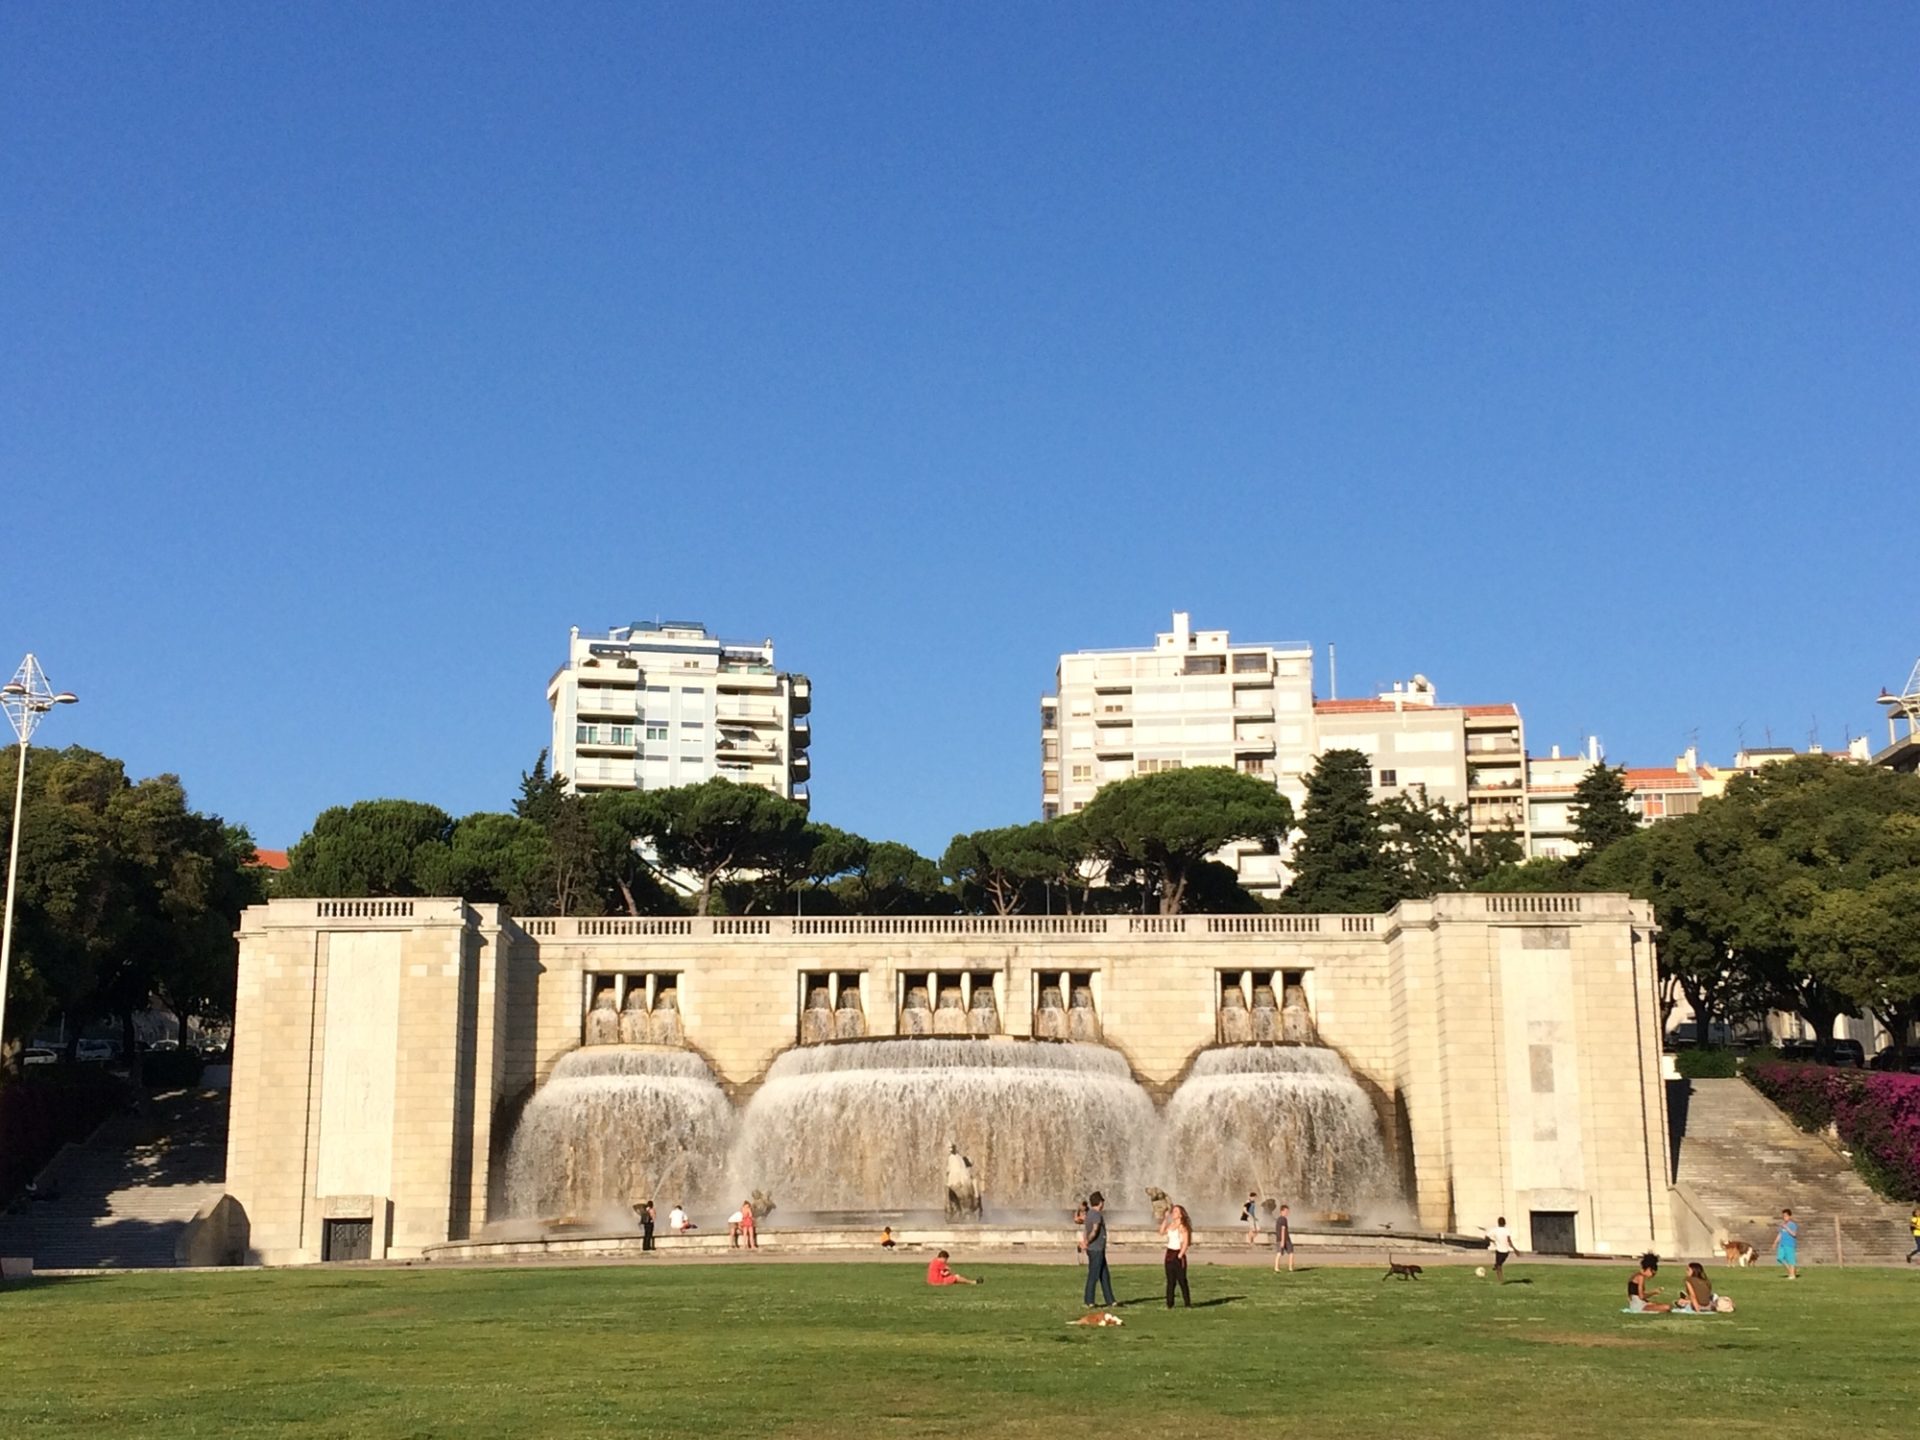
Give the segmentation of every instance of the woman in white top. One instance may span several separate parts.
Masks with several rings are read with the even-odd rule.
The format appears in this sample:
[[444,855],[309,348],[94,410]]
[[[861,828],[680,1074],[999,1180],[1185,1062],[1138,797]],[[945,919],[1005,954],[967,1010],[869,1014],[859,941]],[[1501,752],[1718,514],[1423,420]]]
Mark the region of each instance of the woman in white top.
[[1159,1228],[1165,1239],[1166,1308],[1173,1308],[1176,1286],[1187,1308],[1192,1308],[1187,1273],[1187,1264],[1191,1238],[1191,1221],[1183,1205],[1175,1204],[1169,1208]]

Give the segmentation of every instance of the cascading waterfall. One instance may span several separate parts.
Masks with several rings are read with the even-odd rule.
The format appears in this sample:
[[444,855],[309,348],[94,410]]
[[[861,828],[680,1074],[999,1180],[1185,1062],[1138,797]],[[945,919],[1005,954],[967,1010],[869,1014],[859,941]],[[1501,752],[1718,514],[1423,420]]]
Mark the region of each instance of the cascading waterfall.
[[[1155,1108],[1119,1053],[1103,1046],[1014,1040],[894,1039],[809,1047],[780,1055],[746,1109],[732,1166],[736,1185],[765,1188],[785,1206],[804,1211],[936,1210],[944,1204],[949,1145],[973,1160],[988,1219],[1014,1211],[1057,1212],[1094,1187],[1132,1194],[1155,1128]],[[956,992],[938,1008],[965,1022]]]
[[1390,1199],[1396,1193],[1374,1106],[1337,1052],[1318,1045],[1222,1047],[1202,1052],[1166,1107],[1157,1167],[1164,1188],[1211,1210],[1239,1204],[1249,1189],[1289,1202],[1296,1211],[1356,1212]]
[[528,1105],[513,1135],[506,1161],[505,1200],[509,1216],[546,1219],[595,1217],[652,1198],[662,1207],[708,1194],[721,1177],[734,1126],[733,1110],[703,1058],[680,1048],[610,1044],[584,1047],[563,1057]]

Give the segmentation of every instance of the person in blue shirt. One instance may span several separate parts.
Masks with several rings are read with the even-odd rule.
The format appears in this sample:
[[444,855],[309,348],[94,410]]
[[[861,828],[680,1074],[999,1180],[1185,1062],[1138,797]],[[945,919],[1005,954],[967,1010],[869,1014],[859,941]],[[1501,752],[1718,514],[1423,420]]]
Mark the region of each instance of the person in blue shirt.
[[1778,1234],[1775,1250],[1777,1262],[1785,1268],[1787,1278],[1791,1280],[1797,1279],[1797,1243],[1799,1228],[1790,1207],[1782,1210],[1782,1217],[1776,1227]]

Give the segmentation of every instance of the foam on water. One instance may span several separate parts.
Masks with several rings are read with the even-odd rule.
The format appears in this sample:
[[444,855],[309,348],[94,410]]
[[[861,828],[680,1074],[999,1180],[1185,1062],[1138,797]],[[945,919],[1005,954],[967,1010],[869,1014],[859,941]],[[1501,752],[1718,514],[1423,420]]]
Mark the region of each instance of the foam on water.
[[1129,1186],[1153,1136],[1156,1115],[1150,1098],[1133,1079],[1123,1056],[1103,1046],[1000,1040],[893,1039],[810,1047],[781,1055],[745,1111],[731,1167],[736,1187],[760,1185],[796,1210],[938,1209],[946,1195],[946,1157],[952,1144],[973,1161],[988,1221],[1013,1210],[1060,1210],[1092,1188]]
[[706,1198],[720,1179],[734,1128],[734,1112],[703,1059],[689,1050],[604,1044],[569,1052],[529,1103],[513,1135],[506,1162],[505,1201],[508,1216],[548,1219],[602,1214],[652,1197],[661,1211],[676,1201]]
[[1297,1215],[1313,1211],[1364,1212],[1394,1198],[1395,1189],[1374,1106],[1337,1052],[1320,1046],[1225,1047],[1203,1052],[1166,1106],[1157,1169],[1172,1179],[1159,1182],[1171,1192],[1190,1197],[1196,1212],[1236,1207],[1250,1189],[1292,1205]]

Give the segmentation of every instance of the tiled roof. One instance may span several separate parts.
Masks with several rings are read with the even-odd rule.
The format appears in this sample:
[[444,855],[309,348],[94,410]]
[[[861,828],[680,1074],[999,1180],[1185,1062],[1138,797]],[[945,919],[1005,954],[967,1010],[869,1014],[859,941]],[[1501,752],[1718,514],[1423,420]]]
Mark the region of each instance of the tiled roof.
[[285,871],[289,864],[287,854],[284,850],[271,850],[255,848],[253,863],[259,867],[275,871]]
[[1628,789],[1676,789],[1691,790],[1699,788],[1699,779],[1694,775],[1667,768],[1627,768],[1623,778]]
[[1398,706],[1391,700],[1362,698],[1352,699],[1315,700],[1314,711],[1324,714],[1401,713],[1417,714],[1433,712],[1461,712],[1468,716],[1517,716],[1517,709],[1512,703],[1497,705],[1469,705],[1406,703]]

